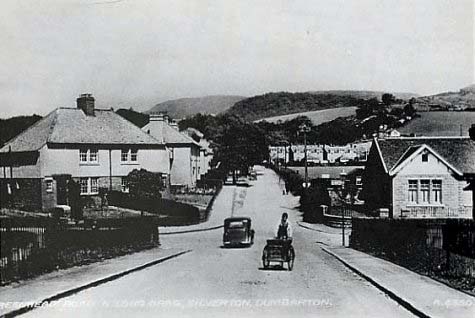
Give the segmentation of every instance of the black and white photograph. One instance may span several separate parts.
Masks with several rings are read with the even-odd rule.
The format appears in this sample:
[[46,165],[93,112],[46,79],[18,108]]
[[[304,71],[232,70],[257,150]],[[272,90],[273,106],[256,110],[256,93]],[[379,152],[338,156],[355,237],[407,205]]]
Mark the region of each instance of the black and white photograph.
[[362,317],[475,318],[475,0],[0,0],[0,317],[184,317],[195,318]]

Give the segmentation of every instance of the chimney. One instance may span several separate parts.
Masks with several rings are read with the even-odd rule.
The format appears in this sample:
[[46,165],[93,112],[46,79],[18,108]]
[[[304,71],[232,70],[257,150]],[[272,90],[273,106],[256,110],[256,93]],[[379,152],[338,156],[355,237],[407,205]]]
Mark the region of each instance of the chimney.
[[87,116],[94,116],[95,102],[95,100],[92,94],[81,94],[77,99],[77,108],[81,109]]
[[164,135],[163,131],[165,122],[163,114],[150,114],[149,117],[149,123],[145,126],[142,129],[156,139],[162,142],[164,142]]
[[170,122],[170,126],[176,130],[180,130],[179,129],[177,122],[173,120],[173,121]]

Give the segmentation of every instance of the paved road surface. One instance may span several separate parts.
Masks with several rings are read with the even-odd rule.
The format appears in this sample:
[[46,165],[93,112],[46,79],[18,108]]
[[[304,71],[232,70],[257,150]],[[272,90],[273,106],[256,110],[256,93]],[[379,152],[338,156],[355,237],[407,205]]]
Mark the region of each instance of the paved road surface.
[[[317,242],[319,233],[298,227],[295,223],[302,217],[295,207],[299,204],[296,197],[283,195],[278,178],[273,172],[262,168],[257,181],[249,188],[239,187],[232,191],[226,191],[231,208],[228,214],[251,216],[256,233],[255,243],[251,248],[221,249],[222,230],[162,236],[163,248],[185,247],[194,251],[185,255],[139,272],[134,273],[117,280],[79,293],[45,307],[29,312],[24,316],[39,317],[136,317],[255,317],[287,317],[291,315],[314,317],[409,317],[410,313],[346,268],[334,258],[321,250]],[[294,271],[276,269],[264,270],[261,263],[261,255],[266,239],[274,236],[275,228],[283,212],[288,212],[294,225],[294,244],[296,252]]]

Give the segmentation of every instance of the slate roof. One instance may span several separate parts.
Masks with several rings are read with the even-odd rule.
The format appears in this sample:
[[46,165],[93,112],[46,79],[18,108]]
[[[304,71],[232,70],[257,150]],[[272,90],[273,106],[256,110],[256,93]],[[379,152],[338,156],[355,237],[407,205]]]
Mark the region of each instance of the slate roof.
[[163,124],[163,136],[165,144],[193,144],[199,146],[197,142],[187,135],[181,132],[167,124]]
[[394,169],[399,160],[401,162],[406,158],[419,149],[419,147],[425,144],[431,148],[440,155],[458,170],[465,174],[475,174],[475,142],[466,137],[455,138],[451,137],[438,137],[436,138],[398,138],[378,139],[377,142],[381,151],[381,154],[388,170]]
[[[170,145],[179,145],[177,144],[184,145],[182,144],[188,145],[193,144],[191,145],[201,146],[194,139],[190,137],[186,134],[179,131],[171,126],[167,122],[163,121],[158,125],[161,125],[161,135],[154,135],[154,138],[165,144]],[[151,125],[156,125],[157,123],[150,122],[141,129],[144,131],[149,131]]]
[[95,109],[95,116],[86,116],[82,110],[77,108],[58,108],[53,111],[29,128],[6,143],[0,150],[0,152],[7,152],[10,145],[13,152],[35,151],[40,149],[46,144],[82,144],[129,145],[164,146],[163,144],[111,110],[107,110]]

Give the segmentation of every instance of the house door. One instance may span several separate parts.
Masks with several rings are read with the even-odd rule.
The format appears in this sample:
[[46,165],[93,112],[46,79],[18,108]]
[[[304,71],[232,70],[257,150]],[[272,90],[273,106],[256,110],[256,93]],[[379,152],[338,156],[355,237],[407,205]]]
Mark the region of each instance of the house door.
[[68,180],[72,179],[71,178],[71,175],[65,174],[61,174],[63,175],[54,175],[53,178],[56,182],[56,186],[57,204],[60,205],[67,205],[68,203],[68,197],[67,186]]

